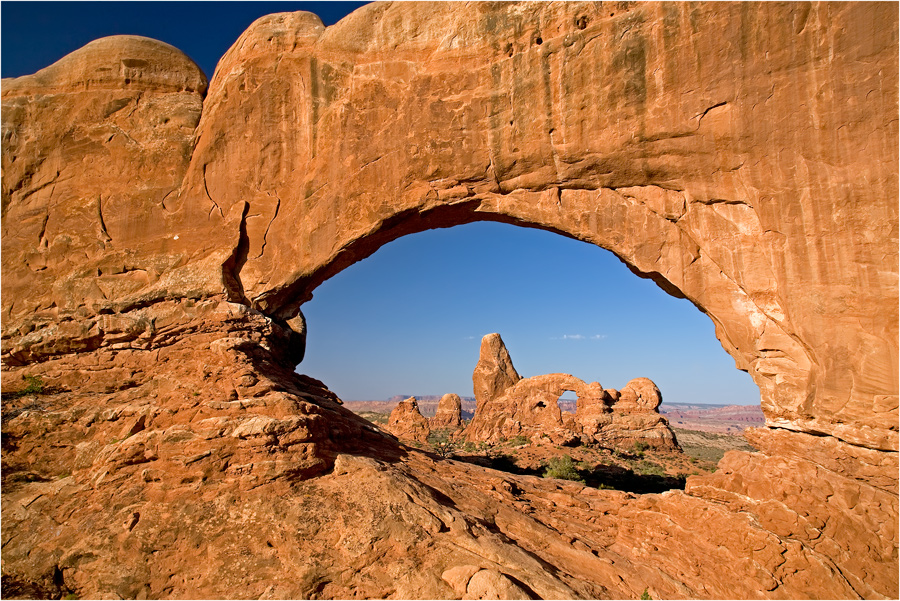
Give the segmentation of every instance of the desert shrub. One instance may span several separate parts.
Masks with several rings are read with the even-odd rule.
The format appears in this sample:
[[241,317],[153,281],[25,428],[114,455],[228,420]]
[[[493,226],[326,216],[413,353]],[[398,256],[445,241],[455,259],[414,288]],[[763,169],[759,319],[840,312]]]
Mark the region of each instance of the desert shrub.
[[5,395],[12,399],[15,399],[30,395],[38,395],[43,394],[46,392],[44,383],[41,376],[29,375],[24,376],[26,387],[19,391]]
[[654,475],[661,476],[665,475],[665,470],[659,465],[651,461],[644,460],[640,462],[637,466],[637,470],[640,474],[647,475]]
[[472,452],[476,451],[477,447],[476,447],[475,443],[467,441],[468,442],[465,442],[463,446],[463,450],[467,452]]
[[357,414],[361,417],[374,424],[381,425],[386,425],[389,420],[389,414],[367,411],[362,411]]
[[522,435],[517,435],[509,440],[510,446],[519,446],[523,445],[528,444],[529,440],[526,436]]
[[640,600],[645,601],[652,600],[652,598],[649,593],[648,588],[645,588],[641,595]]
[[645,442],[641,441],[634,442],[634,449],[636,453],[641,454],[649,448],[649,444]]
[[44,388],[44,384],[41,376],[27,375],[25,376],[26,386],[21,392],[21,394],[41,394]]
[[427,438],[428,442],[433,445],[438,445],[442,443],[450,443],[450,434],[454,431],[449,428],[441,428],[439,429],[431,430]]
[[570,456],[566,454],[560,457],[554,457],[549,460],[543,475],[546,478],[552,478],[569,480],[584,483],[584,480]]

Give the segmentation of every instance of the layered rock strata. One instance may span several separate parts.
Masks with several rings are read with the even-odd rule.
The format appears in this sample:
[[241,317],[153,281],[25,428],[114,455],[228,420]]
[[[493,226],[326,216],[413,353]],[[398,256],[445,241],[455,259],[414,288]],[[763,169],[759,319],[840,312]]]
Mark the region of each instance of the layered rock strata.
[[[131,36],[99,40],[35,75],[2,82],[2,356],[4,394],[43,377],[43,393],[3,399],[3,596],[160,597],[458,597],[516,591],[543,598],[676,598],[897,598],[898,301],[898,17],[888,3],[375,3],[326,28],[309,12],[272,15],[255,22],[223,57],[210,84],[188,58],[168,45]],[[305,327],[299,307],[322,281],[401,235],[483,219],[543,228],[610,249],[637,274],[694,303],[713,320],[723,346],[760,387],[767,426],[750,435],[759,453],[728,452],[714,476],[689,478],[685,491],[638,496],[501,473],[410,452],[343,409],[322,384],[292,373],[303,354]],[[520,378],[511,370],[495,386]]]
[[[570,374],[550,374],[521,379],[515,370],[508,351],[499,334],[493,332],[482,339],[480,356],[473,375],[473,385],[476,392],[477,408],[472,420],[462,435],[470,442],[499,442],[519,435],[534,439],[545,436],[557,444],[595,443],[614,448],[628,448],[639,442],[662,448],[679,448],[674,434],[658,411],[662,396],[653,382],[645,377],[631,380],[621,391],[604,389],[598,382],[588,384]],[[577,396],[575,415],[562,413],[558,400],[566,392],[574,392]]]

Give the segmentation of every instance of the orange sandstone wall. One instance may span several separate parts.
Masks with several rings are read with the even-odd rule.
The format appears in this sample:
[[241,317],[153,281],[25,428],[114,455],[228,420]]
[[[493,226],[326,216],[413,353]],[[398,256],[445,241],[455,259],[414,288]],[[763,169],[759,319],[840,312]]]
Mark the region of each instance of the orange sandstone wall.
[[[56,480],[4,488],[4,571],[55,594],[184,596],[277,595],[446,596],[475,585],[440,579],[450,557],[422,549],[493,549],[466,562],[508,564],[506,572],[544,596],[639,596],[644,587],[665,597],[897,597],[898,303],[898,19],[896,3],[375,3],[327,29],[310,13],[274,14],[256,21],[223,57],[210,84],[182,52],[152,39],[125,37],[99,39],[34,75],[2,81],[2,353],[4,390],[22,387],[23,375],[42,375],[56,394],[51,409],[4,416],[4,475],[31,471]],[[564,490],[512,477],[494,485],[479,470],[412,459],[346,412],[321,384],[294,375],[306,332],[300,306],[326,278],[405,233],[487,219],[543,228],[607,248],[672,294],[685,296],[714,321],[720,342],[759,385],[768,427],[751,434],[759,453],[730,453],[710,478],[690,478],[685,492],[635,498],[613,492]],[[383,540],[363,508],[409,507],[421,529],[402,529],[405,543],[379,556],[406,566],[401,584],[365,582],[367,557],[342,555],[330,531],[303,531],[343,572],[317,576],[293,544],[297,524],[335,523],[355,494],[353,531]],[[229,529],[204,519],[257,488],[261,514],[231,511]],[[279,561],[245,572],[245,543],[258,558],[281,552]],[[273,502],[299,490],[326,501],[313,506]],[[295,588],[271,591],[259,583],[302,572]],[[192,562],[202,540],[215,541],[215,562]],[[266,546],[241,532],[260,532],[262,526],[282,533]],[[577,522],[584,550],[558,534]],[[166,538],[173,514],[188,534]],[[557,577],[540,571],[533,556],[560,568]],[[468,519],[474,514],[504,535],[502,540]],[[375,495],[347,486],[346,479],[370,482]],[[162,568],[177,565],[186,577],[177,583]],[[539,534],[547,547],[527,546]]]
[[[403,233],[480,219],[495,219],[550,229],[611,249],[639,273],[690,299],[714,320],[721,343],[757,381],[770,425],[825,433],[874,448],[897,450],[897,17],[890,4],[647,4],[621,5],[423,3],[367,6],[326,31],[310,13],[282,14],[259,19],[221,60],[197,122],[204,85],[200,74],[172,49],[146,41],[98,41],[36,75],[4,82],[3,270],[4,358],[13,365],[72,347],[105,343],[97,315],[167,298],[224,295],[279,319],[290,319],[320,281]],[[44,324],[74,316],[70,343],[20,327],[45,315]]]

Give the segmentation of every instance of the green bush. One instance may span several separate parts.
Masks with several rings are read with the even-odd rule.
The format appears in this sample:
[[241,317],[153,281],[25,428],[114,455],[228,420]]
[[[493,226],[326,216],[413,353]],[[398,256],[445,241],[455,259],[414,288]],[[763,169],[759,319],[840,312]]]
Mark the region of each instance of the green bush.
[[649,593],[648,588],[645,588],[641,595],[640,600],[645,601],[652,600],[652,598]]
[[44,383],[41,376],[29,375],[25,375],[24,377],[26,384],[25,388],[14,393],[10,393],[8,396],[14,399],[29,395],[39,395],[45,393]]
[[639,441],[634,443],[634,449],[637,454],[641,454],[649,448],[649,444],[643,441]]
[[665,476],[665,469],[661,466],[651,461],[646,460],[642,460],[635,466],[637,472],[643,475],[648,475]]
[[27,375],[24,377],[27,384],[25,388],[21,392],[24,394],[42,394],[44,387],[43,379],[39,376]]
[[509,440],[509,446],[519,446],[523,445],[528,444],[529,440],[526,436],[522,435],[517,435]]
[[549,460],[543,475],[546,478],[551,478],[562,479],[580,482],[584,485],[584,480],[570,456],[566,454],[560,457],[554,457]]
[[428,442],[433,445],[438,445],[442,443],[450,443],[450,435],[454,430],[447,428],[441,428],[439,429],[431,430],[427,438]]

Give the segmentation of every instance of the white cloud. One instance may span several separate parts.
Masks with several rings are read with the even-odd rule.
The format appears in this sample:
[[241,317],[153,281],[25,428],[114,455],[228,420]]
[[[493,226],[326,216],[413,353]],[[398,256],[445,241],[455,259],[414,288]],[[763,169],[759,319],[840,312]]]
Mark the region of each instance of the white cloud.
[[557,337],[551,337],[552,340],[603,340],[608,336],[601,334],[597,334],[588,336],[581,334],[567,334]]

